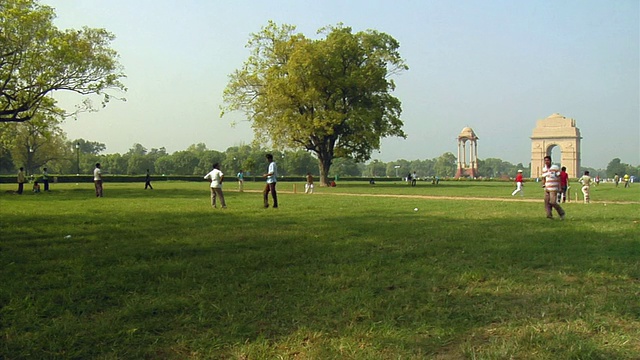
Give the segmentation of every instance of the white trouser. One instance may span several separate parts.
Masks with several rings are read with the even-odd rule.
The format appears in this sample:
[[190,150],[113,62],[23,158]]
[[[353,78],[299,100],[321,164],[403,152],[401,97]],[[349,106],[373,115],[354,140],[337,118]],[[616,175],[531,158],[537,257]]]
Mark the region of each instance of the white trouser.
[[305,193],[309,193],[309,194],[313,193],[314,184],[310,184],[309,183],[305,184]]
[[590,187],[588,186],[583,186],[582,189],[581,189],[584,196],[584,203],[589,203],[590,201],[590,193],[589,195]]
[[512,196],[513,196],[519,192],[522,192],[521,195],[523,195],[522,185],[522,182],[517,182],[516,185],[516,189],[512,192]]

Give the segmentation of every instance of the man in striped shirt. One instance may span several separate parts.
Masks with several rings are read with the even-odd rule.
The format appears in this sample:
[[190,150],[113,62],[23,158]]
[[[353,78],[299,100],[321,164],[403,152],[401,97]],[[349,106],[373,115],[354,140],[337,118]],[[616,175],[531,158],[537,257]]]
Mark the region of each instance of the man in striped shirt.
[[543,169],[544,173],[542,174],[543,178],[543,186],[545,190],[545,195],[544,199],[547,218],[553,219],[552,208],[555,208],[561,220],[565,219],[565,212],[558,203],[557,199],[557,195],[560,190],[560,178],[559,174],[560,168],[556,165],[551,165],[551,156],[545,156],[544,161],[545,165]]

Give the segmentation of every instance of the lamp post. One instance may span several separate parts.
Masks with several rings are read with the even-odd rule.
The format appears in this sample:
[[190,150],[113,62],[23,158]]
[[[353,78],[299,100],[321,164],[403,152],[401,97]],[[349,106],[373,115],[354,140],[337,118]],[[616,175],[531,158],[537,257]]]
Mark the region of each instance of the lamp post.
[[32,175],[33,175],[32,168],[32,162],[34,150],[30,144],[28,149],[27,168],[27,174]]
[[80,171],[79,162],[79,155],[80,145],[78,141],[75,145],[77,156],[77,174],[78,176]]

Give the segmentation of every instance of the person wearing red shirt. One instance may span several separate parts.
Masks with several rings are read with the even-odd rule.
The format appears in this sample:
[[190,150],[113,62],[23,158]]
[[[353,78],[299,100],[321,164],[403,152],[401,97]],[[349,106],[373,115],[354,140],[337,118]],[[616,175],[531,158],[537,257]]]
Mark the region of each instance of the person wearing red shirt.
[[568,182],[569,177],[567,172],[566,171],[566,167],[563,166],[561,169],[560,176],[560,184],[561,190],[560,195],[562,204],[563,203],[565,203],[567,198]]
[[522,176],[523,171],[519,169],[517,175],[515,179],[516,185],[516,189],[512,192],[512,196],[515,196],[519,191],[522,197],[523,195],[523,187],[522,189],[523,183],[523,174]]

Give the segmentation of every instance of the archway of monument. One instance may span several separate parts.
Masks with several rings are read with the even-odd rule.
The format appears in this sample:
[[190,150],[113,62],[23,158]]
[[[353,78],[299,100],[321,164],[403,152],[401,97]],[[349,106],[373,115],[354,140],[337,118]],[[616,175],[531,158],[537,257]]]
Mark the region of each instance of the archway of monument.
[[[566,167],[570,177],[576,178],[580,169],[580,142],[581,138],[579,129],[575,125],[575,120],[568,118],[556,113],[544,119],[538,121],[531,138],[532,142],[531,173],[531,177],[540,177],[544,166],[544,157],[548,155],[552,157],[552,162]],[[560,150],[560,156],[555,155],[554,149]]]

